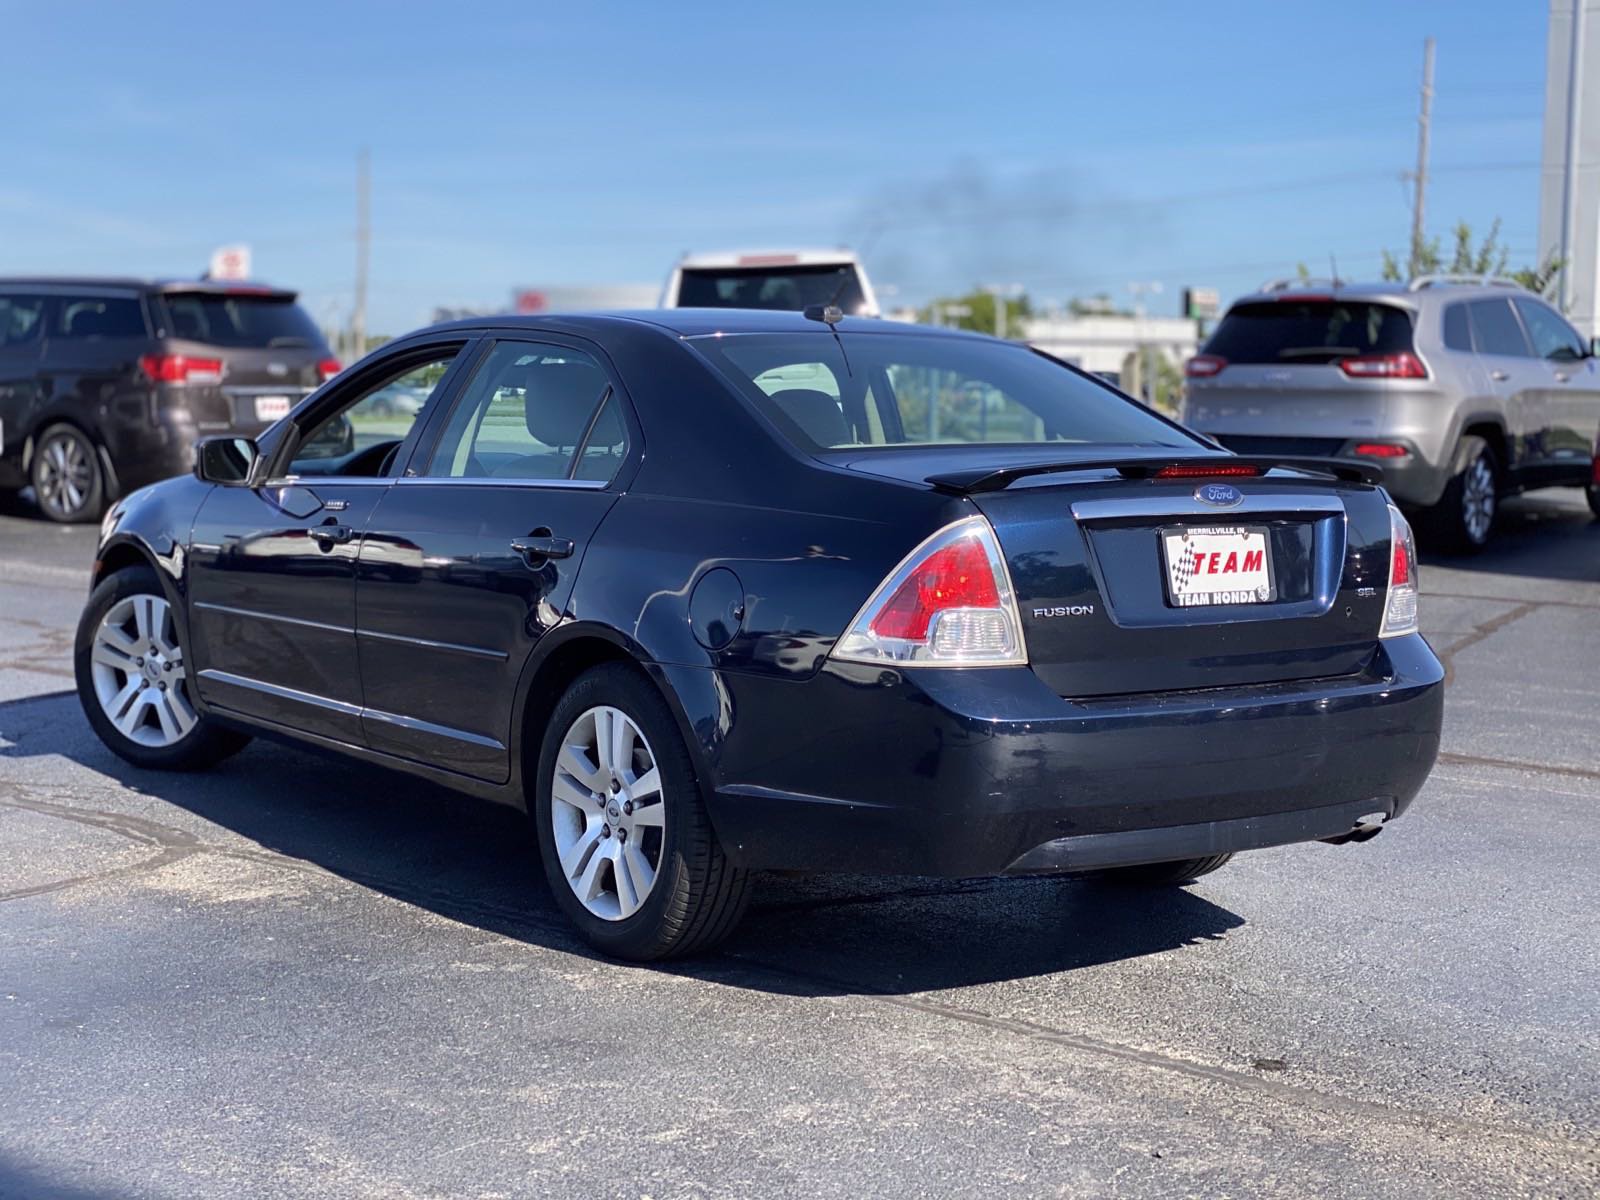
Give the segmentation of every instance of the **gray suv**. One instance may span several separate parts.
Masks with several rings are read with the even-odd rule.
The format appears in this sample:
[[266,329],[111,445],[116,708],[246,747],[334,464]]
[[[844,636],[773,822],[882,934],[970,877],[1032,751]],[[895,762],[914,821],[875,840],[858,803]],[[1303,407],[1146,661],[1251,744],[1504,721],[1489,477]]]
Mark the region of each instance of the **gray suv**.
[[1589,484],[1600,413],[1600,369],[1592,346],[1542,299],[1506,280],[1431,275],[1403,284],[1356,285],[1282,280],[1234,303],[1187,370],[1183,422],[1239,453],[1354,458],[1383,466],[1386,486],[1398,504],[1420,512],[1436,538],[1461,550],[1477,550],[1491,537],[1499,497],[1531,487]]

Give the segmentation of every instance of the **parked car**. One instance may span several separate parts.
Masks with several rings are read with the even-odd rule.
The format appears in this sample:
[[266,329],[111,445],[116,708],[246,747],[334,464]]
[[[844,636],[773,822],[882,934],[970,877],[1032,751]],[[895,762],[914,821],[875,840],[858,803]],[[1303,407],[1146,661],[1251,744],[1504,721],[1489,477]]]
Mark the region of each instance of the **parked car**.
[[853,251],[841,249],[686,255],[672,270],[662,296],[661,307],[703,307],[801,311],[813,305],[837,305],[846,315],[879,316],[879,306],[865,271]]
[[1480,549],[1491,537],[1500,496],[1548,485],[1584,486],[1589,480],[1589,451],[1600,425],[1600,372],[1591,346],[1546,302],[1506,280],[1430,275],[1405,284],[1355,285],[1280,281],[1234,303],[1188,368],[1184,423],[1238,452],[1355,457],[1382,464],[1386,487],[1403,507],[1419,511],[1441,541],[1464,552]]
[[0,490],[33,488],[39,509],[53,521],[74,522],[98,519],[106,502],[142,485],[190,470],[195,440],[217,433],[258,434],[339,369],[320,332],[289,290],[237,283],[41,277],[0,279]]
[[1590,481],[1586,489],[1586,494],[1589,505],[1596,518],[1600,520],[1600,434],[1597,434],[1596,442],[1593,450]]
[[[1178,884],[1219,868],[1233,852],[1301,841],[1365,841],[1406,810],[1433,765],[1440,735],[1443,670],[1417,629],[1417,560],[1407,524],[1365,467],[1300,470],[1219,450],[1091,377],[1023,346],[954,331],[794,314],[685,310],[630,315],[493,318],[438,327],[388,343],[261,435],[205,441],[195,473],[127,496],[108,514],[74,651],[79,693],[87,718],[109,747],[140,767],[200,768],[264,733],[337,751],[530,811],[555,902],[596,948],[636,960],[706,949],[734,927],[754,869],[978,876],[1102,871],[1127,883]],[[414,424],[339,461],[302,453],[327,425],[400,377],[436,379]]]

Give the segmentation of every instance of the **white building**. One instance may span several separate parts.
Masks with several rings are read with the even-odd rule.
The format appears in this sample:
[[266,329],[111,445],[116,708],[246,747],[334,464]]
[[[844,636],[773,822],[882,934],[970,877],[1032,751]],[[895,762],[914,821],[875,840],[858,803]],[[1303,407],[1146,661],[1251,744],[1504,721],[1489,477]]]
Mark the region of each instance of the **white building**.
[[1541,264],[1553,257],[1566,262],[1557,282],[1557,299],[1576,327],[1587,337],[1600,336],[1600,176],[1600,0],[1550,0],[1539,229],[1539,257]]
[[1199,339],[1197,322],[1190,318],[1107,314],[1037,316],[1022,322],[1024,339],[1035,348],[1088,371],[1097,373],[1128,389],[1139,385],[1135,358],[1142,346],[1180,370],[1184,361],[1198,351]]

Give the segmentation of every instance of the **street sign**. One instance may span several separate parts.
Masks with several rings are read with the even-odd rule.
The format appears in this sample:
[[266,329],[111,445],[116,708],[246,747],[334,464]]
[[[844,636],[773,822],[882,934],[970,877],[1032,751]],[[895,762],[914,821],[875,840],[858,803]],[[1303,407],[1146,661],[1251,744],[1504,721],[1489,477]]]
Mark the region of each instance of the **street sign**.
[[1220,312],[1220,295],[1217,289],[1201,287],[1186,287],[1183,292],[1183,307],[1184,315],[1192,319],[1200,320],[1216,318]]
[[211,255],[207,278],[225,280],[244,280],[250,278],[251,264],[251,251],[249,246],[240,244],[221,247],[215,250]]

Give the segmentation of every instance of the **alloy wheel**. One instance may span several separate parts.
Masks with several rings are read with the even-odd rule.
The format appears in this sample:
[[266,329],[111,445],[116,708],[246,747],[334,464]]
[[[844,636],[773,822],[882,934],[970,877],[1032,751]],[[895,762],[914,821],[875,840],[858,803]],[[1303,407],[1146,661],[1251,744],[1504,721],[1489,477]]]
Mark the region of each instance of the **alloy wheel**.
[[162,597],[141,593],[121,598],[105,613],[94,635],[90,663],[94,692],[103,712],[117,730],[127,739],[145,747],[162,748],[177,744],[192,731],[199,720],[187,690],[182,651],[177,638],[170,607]]
[[94,465],[90,459],[90,450],[81,438],[63,432],[51,438],[40,448],[36,491],[39,504],[59,516],[71,516],[81,511],[89,498],[94,486]]
[[1479,454],[1467,469],[1462,492],[1462,518],[1465,529],[1474,543],[1481,544],[1487,540],[1494,518],[1496,503],[1496,490],[1493,470],[1487,455]]
[[639,910],[655,886],[665,858],[665,807],[657,761],[640,727],[622,710],[604,705],[583,712],[564,733],[554,769],[551,811],[555,848],[565,882],[590,914],[607,921],[624,921]]

